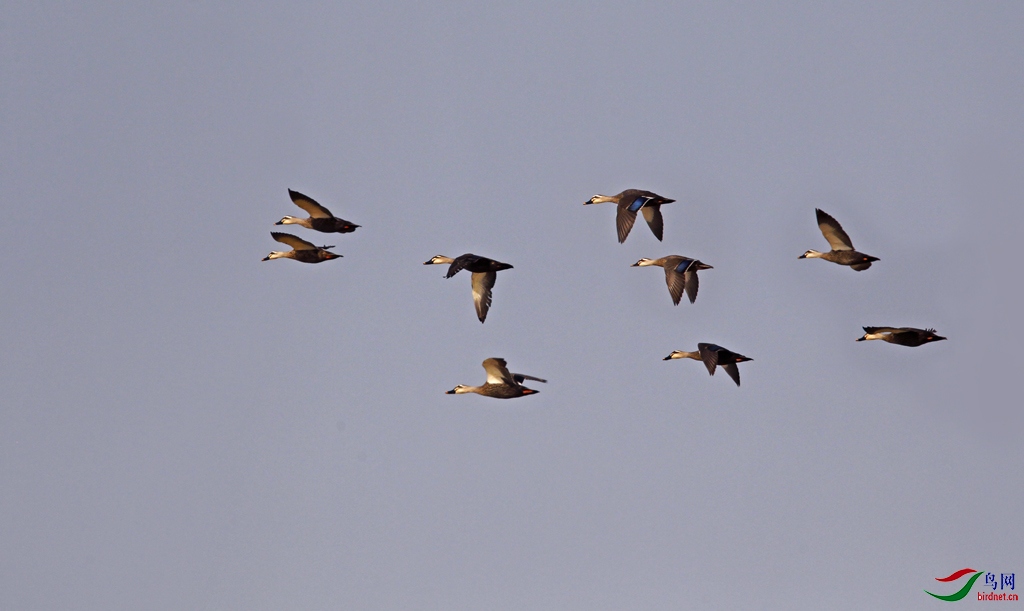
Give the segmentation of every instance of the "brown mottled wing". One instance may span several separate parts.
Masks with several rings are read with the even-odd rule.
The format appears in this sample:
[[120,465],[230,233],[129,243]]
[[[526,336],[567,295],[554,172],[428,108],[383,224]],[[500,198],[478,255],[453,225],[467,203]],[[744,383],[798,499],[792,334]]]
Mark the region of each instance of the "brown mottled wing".
[[636,212],[629,210],[627,206],[617,205],[617,216],[616,221],[617,225],[618,241],[623,244],[630,232],[636,220]]
[[660,209],[660,204],[655,204],[651,203],[640,209],[642,213],[656,238],[661,242],[663,237],[663,218]]
[[315,245],[299,238],[291,234],[278,232],[272,232],[271,235],[277,241],[289,245],[295,250],[320,250]]
[[513,373],[512,376],[516,383],[521,384],[526,380],[530,380],[539,382],[543,383],[547,383],[547,380],[525,374]]
[[666,267],[666,282],[674,305],[678,305],[682,295],[686,287],[686,274],[676,272],[674,267]]
[[816,209],[817,220],[819,228],[833,250],[841,251],[848,250],[854,250],[851,240],[841,226],[833,217],[819,209]]
[[517,385],[513,377],[508,370],[506,360],[499,358],[487,358],[482,363],[487,375],[486,383],[491,384],[498,384]]
[[472,289],[474,301],[479,320],[483,323],[487,315],[492,299],[491,290],[496,282],[496,272],[481,272],[472,274]]
[[[689,269],[683,274],[686,292],[690,302],[695,303],[699,287],[699,282],[696,269]],[[691,268],[694,266],[691,263]]]
[[733,380],[737,386],[740,386],[740,375],[737,363],[727,363],[722,365],[722,367]]
[[698,350],[702,360],[708,369],[710,375],[714,375],[718,362],[718,347],[712,344],[702,343],[698,343]]
[[296,205],[304,210],[313,218],[333,218],[332,213],[326,208],[317,203],[315,200],[298,192],[289,189],[289,194],[292,200]]

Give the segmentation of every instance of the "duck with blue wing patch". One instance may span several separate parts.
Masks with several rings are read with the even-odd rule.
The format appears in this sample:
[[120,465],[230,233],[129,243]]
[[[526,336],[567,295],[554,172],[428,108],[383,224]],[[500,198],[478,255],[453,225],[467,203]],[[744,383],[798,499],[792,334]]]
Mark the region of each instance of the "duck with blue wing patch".
[[653,266],[661,266],[665,269],[667,286],[674,305],[679,305],[684,289],[691,303],[695,303],[699,286],[697,271],[702,270],[714,268],[697,260],[677,255],[673,255],[654,260],[643,258],[633,265],[634,267]]
[[618,237],[618,241],[622,243],[626,240],[635,222],[637,212],[641,211],[655,236],[660,242],[663,238],[663,220],[660,208],[663,204],[672,203],[676,200],[666,198],[649,191],[629,189],[613,196],[595,195],[583,205],[612,202],[617,204],[616,224]]

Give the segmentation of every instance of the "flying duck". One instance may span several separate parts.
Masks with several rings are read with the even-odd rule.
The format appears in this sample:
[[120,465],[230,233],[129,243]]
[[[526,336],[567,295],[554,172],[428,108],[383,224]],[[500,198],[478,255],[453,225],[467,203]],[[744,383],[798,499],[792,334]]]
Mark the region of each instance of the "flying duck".
[[297,224],[307,228],[326,233],[347,233],[352,232],[360,226],[340,218],[334,217],[329,210],[311,198],[289,188],[289,195],[293,203],[307,212],[311,216],[307,218],[300,218],[292,216],[285,216],[275,224],[280,225]]
[[686,358],[703,361],[712,377],[715,372],[716,366],[720,365],[739,387],[740,385],[740,375],[737,364],[741,362],[750,361],[754,359],[733,352],[715,344],[707,343],[699,343],[697,352],[674,351],[662,360],[668,360]]
[[656,238],[661,241],[663,237],[663,218],[660,209],[661,205],[671,203],[676,200],[666,198],[649,191],[633,189],[629,189],[613,196],[595,195],[583,205],[613,202],[617,204],[617,214],[616,223],[619,243],[623,243],[629,234],[635,222],[637,212],[641,211]]
[[318,247],[291,234],[279,232],[271,232],[272,237],[276,240],[292,247],[292,251],[272,251],[263,261],[281,258],[289,258],[306,263],[317,263],[342,257],[343,256],[328,251],[332,246]]
[[907,327],[900,328],[884,327],[863,327],[865,334],[855,341],[880,340],[895,344],[912,347],[916,347],[934,341],[946,340],[948,338],[937,335],[934,329],[922,329]]
[[445,278],[450,278],[463,269],[472,273],[471,282],[474,302],[478,318],[482,324],[485,320],[492,301],[491,290],[496,282],[496,273],[501,270],[512,269],[513,265],[468,253],[454,259],[440,255],[435,255],[423,265],[450,264]]
[[872,262],[880,260],[878,258],[858,252],[854,248],[848,235],[834,218],[820,209],[816,209],[816,216],[819,228],[831,247],[831,251],[823,253],[812,249],[807,251],[798,258],[821,258],[831,262],[848,266],[857,271],[862,271],[871,267]]
[[662,266],[666,273],[666,282],[674,305],[679,305],[684,288],[691,303],[695,302],[699,286],[697,270],[713,269],[713,267],[705,264],[700,261],[677,255],[673,255],[654,260],[643,258],[631,266]]
[[487,375],[486,383],[481,386],[458,385],[445,394],[459,394],[474,393],[490,397],[504,399],[515,398],[540,392],[522,386],[522,382],[529,380],[546,383],[546,380],[522,374],[511,374],[507,368],[506,360],[499,358],[488,358],[481,362]]

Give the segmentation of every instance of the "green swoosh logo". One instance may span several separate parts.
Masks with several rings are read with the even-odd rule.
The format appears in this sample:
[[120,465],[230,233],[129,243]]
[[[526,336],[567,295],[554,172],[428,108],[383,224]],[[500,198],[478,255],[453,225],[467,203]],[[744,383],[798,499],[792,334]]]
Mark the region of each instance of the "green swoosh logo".
[[977,579],[985,572],[980,571],[971,577],[965,586],[960,590],[954,594],[943,596],[932,593],[925,590],[925,592],[938,599],[946,601],[958,601],[962,599],[967,595]]

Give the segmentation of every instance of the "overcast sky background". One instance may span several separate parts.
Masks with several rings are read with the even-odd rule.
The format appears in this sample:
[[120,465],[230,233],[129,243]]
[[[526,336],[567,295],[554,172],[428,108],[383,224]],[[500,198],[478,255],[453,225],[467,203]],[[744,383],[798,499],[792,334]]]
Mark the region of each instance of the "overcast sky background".
[[[0,609],[617,609],[924,609],[944,606],[921,591],[956,589],[933,580],[963,567],[1024,575],[1022,452],[1019,235],[1024,227],[1024,6],[1020,2],[769,4],[499,4],[359,3],[147,6],[6,2],[0,17],[0,195],[4,204],[0,283]],[[286,189],[300,190],[363,228],[347,236],[292,230],[345,256],[319,265],[259,260],[278,246],[268,235],[281,215],[300,215]],[[641,187],[678,200],[665,208],[665,242],[657,242],[641,219],[623,246],[615,240],[614,205],[581,206],[590,196]],[[425,260],[467,251],[514,264],[499,275],[486,325],[475,318],[466,273],[448,280]],[[550,379],[538,395],[511,401],[443,394],[457,384],[482,384],[483,358],[506,357],[512,370]],[[827,246],[814,221],[815,206],[837,217],[859,249],[882,260],[863,273],[797,255]],[[688,255],[709,263],[696,304],[672,306],[661,270],[629,267],[637,258]],[[693,361],[661,361],[706,340],[754,358],[741,366],[743,387]],[[933,326],[950,340],[917,348],[855,341],[864,325]]]

